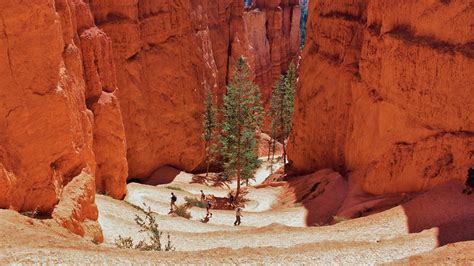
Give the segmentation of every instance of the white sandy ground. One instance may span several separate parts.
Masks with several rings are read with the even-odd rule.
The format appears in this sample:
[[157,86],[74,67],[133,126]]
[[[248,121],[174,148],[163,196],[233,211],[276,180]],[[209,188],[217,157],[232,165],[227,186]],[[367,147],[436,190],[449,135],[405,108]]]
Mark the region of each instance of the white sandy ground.
[[[104,232],[105,244],[95,245],[68,233],[56,226],[27,218],[10,211],[0,211],[0,264],[12,263],[25,264],[37,263],[56,264],[106,264],[110,265],[123,264],[206,264],[229,263],[236,264],[276,264],[285,265],[290,263],[331,265],[336,264],[376,264],[392,262],[434,250],[437,246],[437,228],[431,229],[415,234],[409,234],[407,219],[402,207],[397,207],[384,212],[367,217],[342,222],[333,226],[313,227],[305,227],[306,210],[302,207],[297,207],[272,209],[281,188],[249,188],[249,202],[243,213],[242,226],[236,228],[232,225],[235,218],[233,211],[212,210],[213,216],[207,224],[198,221],[205,215],[205,210],[195,207],[191,209],[193,219],[168,216],[170,192],[174,192],[178,197],[178,204],[184,203],[184,196],[193,196],[198,198],[201,188],[207,194],[218,196],[226,196],[229,190],[190,183],[192,175],[181,172],[172,183],[155,187],[133,183],[128,185],[128,195],[125,201],[118,201],[102,195],[97,195],[97,204],[100,212],[99,221]],[[143,215],[142,211],[132,205],[140,206],[145,202],[156,214],[161,230],[170,234],[177,252],[144,252],[116,249],[113,244],[118,235],[133,237],[136,242],[143,237],[134,221],[135,215]],[[264,164],[258,173],[257,183],[262,182],[270,173]],[[168,187],[180,187],[179,191]]]

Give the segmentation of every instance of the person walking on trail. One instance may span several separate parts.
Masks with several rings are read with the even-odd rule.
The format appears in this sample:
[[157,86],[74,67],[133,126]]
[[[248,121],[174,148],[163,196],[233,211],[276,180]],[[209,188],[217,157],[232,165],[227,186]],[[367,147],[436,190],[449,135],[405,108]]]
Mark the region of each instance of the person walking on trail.
[[200,190],[201,194],[201,201],[204,205],[205,203],[205,201],[206,197],[203,191],[204,190]]
[[234,223],[234,226],[239,226],[241,223],[241,217],[243,217],[242,213],[240,212],[243,210],[239,207],[238,206],[235,210],[236,214],[236,219]]
[[203,219],[201,219],[202,224],[203,223],[208,223],[210,219],[209,213],[207,214],[206,215]]
[[169,214],[173,213],[174,210],[177,209],[176,203],[177,199],[176,195],[172,192],[171,194],[170,205],[170,210]]
[[462,193],[464,194],[471,195],[474,189],[474,168],[472,167],[468,169],[467,178],[465,183],[466,187],[463,191]]
[[210,199],[208,199],[206,203],[206,216],[212,217],[212,213],[210,211],[211,207],[212,209],[212,204]]
[[229,192],[228,197],[228,202],[231,207],[235,206],[234,205],[234,203],[235,199],[233,193],[231,192],[233,191]]

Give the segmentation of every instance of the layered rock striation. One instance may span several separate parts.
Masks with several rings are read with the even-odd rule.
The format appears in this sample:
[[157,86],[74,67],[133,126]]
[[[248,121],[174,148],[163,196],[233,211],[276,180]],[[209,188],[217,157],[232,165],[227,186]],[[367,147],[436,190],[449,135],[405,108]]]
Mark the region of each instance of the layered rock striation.
[[[100,191],[121,199],[125,194],[125,179],[127,175],[127,163],[125,158],[125,142],[123,128],[109,126],[109,119],[121,121],[120,107],[116,99],[116,89],[115,72],[110,39],[94,23],[88,5],[81,1],[59,0],[55,1],[39,0],[20,4],[9,1],[0,2],[0,92],[2,100],[0,106],[0,181],[0,207],[23,211],[37,211],[42,214],[54,214],[54,218],[76,233],[83,235],[91,230],[100,232],[97,221],[97,209],[94,202],[96,178]],[[74,218],[54,208],[73,198],[76,204],[69,204],[67,213],[74,214]],[[119,173],[105,173],[104,169],[112,165],[121,169]],[[100,241],[101,236],[96,234],[95,239]],[[111,183],[119,185],[110,188]],[[101,101],[106,97],[111,101]],[[107,110],[105,115],[102,110]]]
[[245,11],[242,0],[179,0],[175,1],[155,0],[39,0],[23,2],[5,1],[0,2],[0,141],[0,207],[23,211],[36,211],[49,216],[79,235],[91,235],[97,242],[101,239],[94,200],[95,190],[121,200],[126,194],[126,178],[146,178],[165,164],[189,171],[199,168],[204,158],[204,146],[201,136],[202,126],[203,98],[207,89],[212,89],[218,96],[223,94],[234,60],[242,54],[247,57],[254,73],[254,78],[268,98],[274,79],[284,70],[293,56],[297,53],[299,25],[297,3],[281,2]]
[[470,1],[398,1],[394,2],[377,0],[337,1],[310,1],[307,36],[300,74],[300,85],[297,94],[293,133],[290,139],[288,154],[293,167],[299,172],[309,172],[328,167],[346,173],[360,184],[365,192],[376,194],[421,191],[431,188],[450,179],[463,179],[469,166],[474,165],[474,104],[471,100],[474,96],[474,31],[471,24],[474,19],[474,9]]
[[[287,67],[288,63],[297,52],[299,35],[298,8],[288,3],[269,6],[265,5],[260,9],[244,11],[244,2],[239,0],[159,1],[135,1],[91,0],[90,4],[96,24],[112,39],[121,107],[127,143],[127,159],[129,167],[129,176],[135,178],[146,178],[158,168],[164,165],[168,165],[191,172],[203,165],[204,147],[201,135],[202,127],[203,98],[207,87],[212,90],[219,96],[223,94],[234,62],[241,55],[246,56],[252,69],[255,81],[262,87],[263,101],[268,102],[273,82]],[[279,20],[269,16],[266,12],[276,12],[280,14]],[[288,14],[283,19],[283,9]],[[278,42],[284,43],[277,47]]]

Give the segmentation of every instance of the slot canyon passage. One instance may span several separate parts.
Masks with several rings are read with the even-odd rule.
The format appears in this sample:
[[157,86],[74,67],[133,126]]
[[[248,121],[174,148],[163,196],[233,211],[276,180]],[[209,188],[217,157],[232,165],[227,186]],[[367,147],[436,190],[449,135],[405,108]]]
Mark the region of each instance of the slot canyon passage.
[[[323,264],[474,264],[474,195],[466,191],[468,172],[474,162],[474,0],[158,0],[0,0],[0,264]],[[236,192],[238,183],[234,175],[223,174],[225,154],[217,155],[206,176],[208,147],[225,146],[219,141],[210,146],[203,138],[207,95],[211,95],[219,126],[229,115],[221,114],[243,57],[249,69],[248,79],[258,86],[265,115],[249,153],[260,158],[261,164],[251,172],[253,178],[242,186],[241,196],[229,201],[229,192]],[[290,136],[283,140],[271,130],[273,99],[281,74],[290,73],[294,64],[297,73]],[[161,233],[159,250],[153,242],[155,220]],[[176,206],[170,206],[171,192],[177,196]],[[242,225],[233,226],[240,211]],[[275,156],[267,155],[275,143]],[[211,203],[210,215],[206,215],[206,204]]]

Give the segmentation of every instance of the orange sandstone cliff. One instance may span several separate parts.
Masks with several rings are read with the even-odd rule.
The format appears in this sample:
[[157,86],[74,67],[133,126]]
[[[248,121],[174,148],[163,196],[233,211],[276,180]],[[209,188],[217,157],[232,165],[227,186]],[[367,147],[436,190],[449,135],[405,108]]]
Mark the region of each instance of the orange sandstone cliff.
[[[120,199],[125,195],[125,186],[110,187],[110,183],[125,181],[128,163],[124,160],[125,152],[125,143],[123,127],[111,127],[109,120],[122,120],[116,96],[115,68],[112,59],[111,40],[95,26],[88,6],[80,1],[55,1],[39,0],[20,3],[4,0],[0,4],[0,92],[1,96],[0,115],[0,207],[24,211],[37,210],[41,213],[52,214],[55,219],[74,232],[83,235],[90,229],[100,233],[97,222],[97,211],[94,201],[96,181],[99,190]],[[110,168],[112,163],[121,170],[107,174],[103,169]],[[65,203],[69,199],[74,199],[75,204]],[[54,208],[59,201],[62,208]],[[101,236],[96,234],[95,239],[100,241]]]
[[125,197],[127,178],[146,178],[161,166],[168,165],[190,171],[200,166],[204,156],[204,146],[201,139],[202,101],[208,87],[219,95],[223,93],[233,63],[240,54],[249,58],[256,82],[262,86],[262,91],[268,98],[274,80],[287,66],[289,61],[299,52],[299,9],[296,2],[276,1],[271,5],[264,4],[244,12],[243,1],[233,0],[155,0],[36,0],[19,3],[15,1],[0,1],[0,208],[8,208],[20,211],[37,211],[51,217],[77,234],[90,235],[99,242],[101,238],[94,199],[96,190],[118,199]]
[[[297,52],[299,36],[294,33],[292,40],[290,34],[292,24],[294,31],[299,31],[299,24],[292,23],[290,15],[287,19],[274,22],[263,11],[253,10],[244,13],[244,2],[239,0],[157,1],[133,1],[91,0],[90,4],[96,23],[112,39],[115,63],[117,70],[118,91],[127,141],[127,157],[130,178],[147,178],[158,168],[164,165],[169,165],[189,171],[195,170],[203,163],[204,148],[201,135],[202,102],[206,87],[214,90],[218,95],[222,94],[233,63],[238,56],[243,55],[247,57],[254,72],[254,77],[264,93],[264,101],[268,100],[273,82],[280,73],[285,70],[290,60]],[[270,7],[262,6],[266,10],[277,10],[284,9],[298,14],[299,10],[288,3],[283,8],[278,5]],[[272,36],[278,36],[286,44],[275,51],[270,45]],[[277,27],[267,39],[267,21]],[[268,60],[272,54],[278,55],[278,61],[272,62]],[[271,73],[273,67],[278,75]]]
[[324,168],[332,168],[348,174],[350,178],[359,182],[364,191],[375,194],[406,192],[425,190],[451,179],[463,179],[469,166],[474,165],[474,62],[474,10],[472,1],[445,1],[322,0],[310,2],[307,35],[300,72],[300,82],[296,100],[293,132],[289,142],[288,153],[293,168],[300,173],[313,171]]

